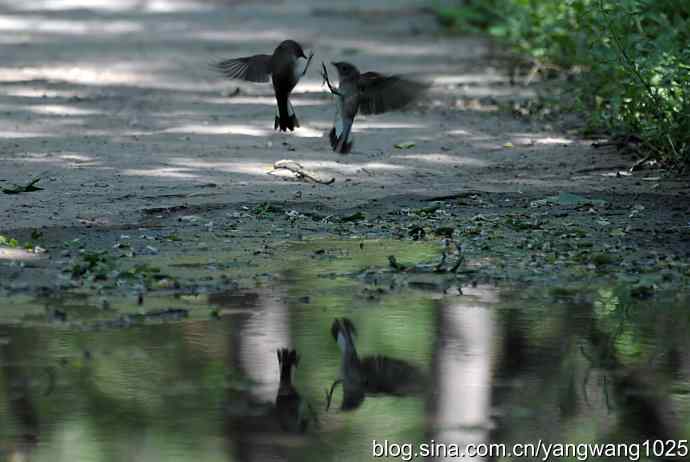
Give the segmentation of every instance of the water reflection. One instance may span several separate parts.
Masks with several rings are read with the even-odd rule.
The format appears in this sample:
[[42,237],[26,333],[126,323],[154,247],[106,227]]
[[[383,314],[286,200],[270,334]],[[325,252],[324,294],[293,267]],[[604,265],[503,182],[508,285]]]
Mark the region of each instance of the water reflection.
[[[494,357],[492,344],[494,337],[495,325],[494,316],[488,307],[497,301],[494,291],[483,288],[468,288],[465,292],[471,296],[453,299],[442,304],[437,314],[439,320],[434,362],[435,392],[432,406],[434,423],[432,437],[435,441],[452,442],[464,448],[471,443],[485,443],[489,441],[488,431],[491,425],[491,397],[492,369]],[[466,457],[471,461],[477,458]]]
[[[629,291],[612,288],[561,296],[547,292],[465,286],[459,297],[402,288],[385,289],[375,298],[360,296],[372,289],[356,279],[302,277],[298,270],[271,288],[214,294],[206,300],[188,298],[187,317],[143,317],[136,323],[99,323],[96,330],[92,319],[171,310],[172,300],[149,297],[131,313],[103,309],[85,299],[46,301],[17,322],[0,326],[0,459],[41,461],[116,460],[370,460],[373,440],[418,443],[432,440],[464,447],[470,443],[521,443],[537,441],[576,443],[634,442],[649,439],[687,439],[690,434],[690,349],[688,295],[676,294],[642,302],[626,296]],[[327,411],[324,392],[339,375],[343,396],[334,395],[339,409]],[[64,321],[50,318],[56,308],[66,312]]]
[[283,349],[278,350],[278,359],[280,366],[280,382],[276,398],[276,409],[281,427],[284,431],[293,432],[304,433],[310,425],[313,426],[317,423],[317,416],[314,409],[300,394],[292,383],[293,368],[297,367],[299,360],[296,350]]
[[[10,415],[14,421],[14,429],[13,442],[9,445],[7,461],[29,461],[39,439],[39,427],[38,414],[31,398],[30,388],[31,380],[30,374],[19,363],[19,353],[16,345],[6,340],[0,348],[3,374],[2,381],[7,390],[6,397]],[[0,333],[0,337],[7,338],[2,329]]]
[[327,409],[329,408],[336,385],[341,384],[343,389],[342,410],[351,410],[361,406],[366,394],[385,394],[401,396],[421,393],[427,389],[427,380],[421,371],[411,364],[405,361],[380,355],[363,357],[360,361],[354,342],[356,330],[351,320],[347,318],[333,320],[331,332],[340,349],[341,357],[340,378],[333,383],[327,395]]

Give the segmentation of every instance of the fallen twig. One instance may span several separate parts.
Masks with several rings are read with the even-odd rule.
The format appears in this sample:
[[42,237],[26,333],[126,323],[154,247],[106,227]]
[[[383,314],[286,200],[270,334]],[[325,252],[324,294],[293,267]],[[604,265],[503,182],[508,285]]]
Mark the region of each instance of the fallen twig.
[[335,178],[333,177],[328,180],[324,180],[305,170],[303,166],[296,161],[288,160],[281,160],[274,163],[273,170],[268,172],[270,174],[281,169],[287,170],[297,175],[298,178],[308,180],[320,184],[329,185],[335,182]]
[[396,258],[392,255],[391,254],[388,258],[389,262],[389,266],[395,270],[401,272],[406,272],[410,270],[406,267],[398,263]]
[[45,189],[34,185],[39,182],[41,178],[39,177],[22,186],[16,184],[9,188],[2,188],[2,192],[6,194],[17,194],[42,190]]
[[637,171],[642,170],[644,166],[651,158],[651,156],[646,156],[634,163],[629,169],[630,172],[634,172]]
[[481,194],[481,191],[477,190],[470,190],[466,191],[439,196],[434,196],[426,198],[420,199],[425,202],[443,201],[455,199],[460,199],[470,197]]
[[459,243],[455,243],[458,256],[456,260],[450,268],[446,267],[450,255],[448,251],[449,244],[446,245],[442,253],[440,262],[436,264],[417,264],[409,267],[399,263],[394,255],[388,256],[389,267],[393,271],[407,273],[455,273],[465,261],[465,257],[462,253],[462,248]]
[[459,243],[455,243],[456,248],[458,256],[452,267],[448,268],[445,267],[448,259],[449,254],[448,250],[450,243],[446,241],[442,255],[441,261],[437,264],[433,271],[436,273],[455,273],[464,262],[465,260],[464,256],[462,253],[462,248]]

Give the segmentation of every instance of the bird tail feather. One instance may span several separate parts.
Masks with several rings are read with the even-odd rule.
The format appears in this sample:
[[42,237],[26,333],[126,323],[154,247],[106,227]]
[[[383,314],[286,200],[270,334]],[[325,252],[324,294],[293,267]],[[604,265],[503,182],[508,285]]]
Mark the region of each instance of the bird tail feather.
[[292,105],[287,97],[278,99],[278,112],[275,118],[274,129],[280,129],[280,131],[288,131],[286,130],[294,131],[295,127],[300,127],[300,125]]
[[331,131],[330,136],[331,144],[333,151],[343,154],[351,153],[353,143],[351,135],[352,121],[350,120],[342,120],[342,129],[339,137],[335,126]]

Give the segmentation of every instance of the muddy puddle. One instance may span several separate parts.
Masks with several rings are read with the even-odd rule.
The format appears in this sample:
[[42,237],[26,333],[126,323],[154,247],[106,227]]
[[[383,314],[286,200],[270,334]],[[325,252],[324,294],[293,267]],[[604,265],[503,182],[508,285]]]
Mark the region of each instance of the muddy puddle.
[[[150,291],[141,296],[133,292],[77,291],[58,297],[18,295],[0,302],[0,453],[2,460],[65,461],[367,460],[373,457],[373,441],[418,444],[434,441],[441,444],[558,442],[567,443],[617,443],[690,438],[690,293],[660,291],[647,296],[624,285],[557,288],[502,287],[471,280],[471,273],[447,273],[441,269],[454,266],[455,255],[440,256],[437,246],[423,245],[401,248],[354,243],[305,243],[279,261],[265,259],[263,276],[245,284],[230,284],[191,291]],[[183,272],[189,278],[218,278],[218,273],[241,274],[242,259],[217,259],[160,264],[162,273]],[[358,355],[341,353],[337,339],[346,344],[352,337]],[[400,450],[398,460],[414,455]],[[381,264],[395,250],[395,260]],[[411,264],[428,259],[430,265]]]

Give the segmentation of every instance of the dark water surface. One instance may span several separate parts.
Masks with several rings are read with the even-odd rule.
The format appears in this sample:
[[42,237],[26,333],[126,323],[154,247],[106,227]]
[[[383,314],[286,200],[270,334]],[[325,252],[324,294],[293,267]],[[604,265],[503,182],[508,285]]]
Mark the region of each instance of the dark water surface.
[[[95,298],[29,300],[4,307],[0,336],[0,452],[3,461],[105,461],[360,460],[372,458],[372,440],[393,442],[498,443],[537,442],[589,443],[679,439],[690,437],[690,315],[688,294],[659,294],[643,301],[631,296],[628,287],[602,288],[579,292],[465,286],[446,295],[429,283],[396,288],[392,281],[377,284],[352,277],[322,278],[298,266],[260,289],[181,297],[149,297],[124,316],[113,299],[109,304]],[[347,316],[357,329],[356,346],[369,375],[351,410],[342,411],[343,392],[356,397],[358,384],[348,383],[336,387],[330,409],[326,411],[326,391],[341,373],[339,348],[331,332],[333,320]],[[294,348],[299,356],[292,389],[276,407],[280,371],[276,351],[284,347]]]

